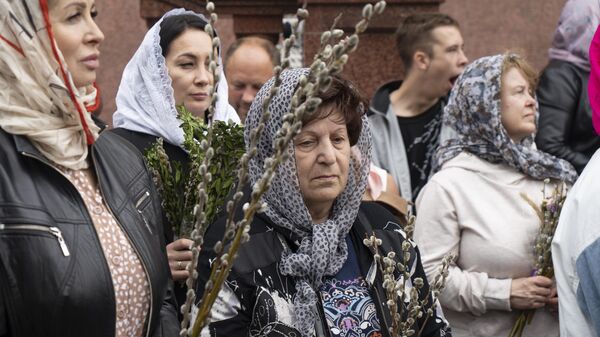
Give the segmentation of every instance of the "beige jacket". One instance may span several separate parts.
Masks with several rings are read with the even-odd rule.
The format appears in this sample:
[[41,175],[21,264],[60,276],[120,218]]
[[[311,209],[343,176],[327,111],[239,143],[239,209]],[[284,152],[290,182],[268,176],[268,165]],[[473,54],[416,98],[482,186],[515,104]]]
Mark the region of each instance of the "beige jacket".
[[[524,201],[520,194],[525,193],[537,204],[541,203],[543,182],[535,180],[503,164],[492,164],[474,155],[462,153],[444,165],[441,171],[434,175],[417,198],[417,218],[415,226],[415,239],[421,251],[422,262],[428,277],[433,278],[444,255],[451,251],[456,257],[455,264],[451,266],[445,288],[439,298],[452,329],[454,337],[507,337],[519,312],[511,311],[509,298],[512,279],[531,276],[534,256],[532,246],[539,227],[539,221],[531,206]],[[559,335],[557,315],[540,308],[536,313],[531,325],[526,327],[523,336],[539,336],[550,337]]]

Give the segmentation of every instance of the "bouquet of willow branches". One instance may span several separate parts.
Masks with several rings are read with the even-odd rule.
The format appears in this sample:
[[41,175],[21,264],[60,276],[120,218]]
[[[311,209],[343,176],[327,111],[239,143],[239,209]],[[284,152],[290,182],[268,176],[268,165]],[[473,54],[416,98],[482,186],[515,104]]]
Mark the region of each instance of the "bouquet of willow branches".
[[[414,226],[415,216],[410,216],[405,227],[406,239],[402,244],[402,251],[398,254],[392,251],[388,252],[386,256],[380,256],[379,247],[382,243],[381,239],[377,238],[374,233],[362,241],[372,251],[377,267],[382,274],[383,286],[387,300],[386,304],[392,319],[392,325],[389,329],[390,336],[395,337],[421,336],[426,323],[434,314],[440,292],[443,290],[448,273],[448,269],[453,258],[452,254],[447,254],[443,259],[435,278],[430,285],[427,293],[423,293],[424,280],[419,277],[412,279],[412,286],[408,286],[411,269],[410,263],[412,246],[410,242]],[[425,317],[420,327],[417,326],[417,321]],[[428,303],[431,297],[434,303]],[[395,274],[399,274],[398,279]]]
[[[207,137],[209,127],[213,129],[214,136],[217,140],[214,150],[214,158],[209,170],[213,178],[207,188],[208,199],[206,205],[207,222],[212,222],[219,211],[223,208],[226,197],[234,185],[235,181],[237,164],[244,152],[243,127],[237,124],[214,120],[210,126],[196,117],[183,106],[178,106],[178,111],[184,133],[184,141],[183,146],[190,158],[190,172],[197,171],[205,156],[205,152],[200,149],[201,142]],[[198,175],[188,174],[179,162],[175,161],[171,163],[164,149],[162,139],[158,139],[145,153],[145,157],[161,196],[163,209],[169,222],[173,227],[174,233],[180,238],[189,238],[191,234],[193,221],[193,208],[198,202],[198,189],[199,179]]]
[[[534,244],[534,269],[532,273],[533,276],[544,276],[550,278],[554,278],[554,272],[551,253],[551,244],[566,196],[567,188],[564,182],[554,186],[549,196],[547,193],[547,187],[550,181],[547,178],[544,182],[543,193],[543,199],[540,207],[536,204],[525,194],[520,195],[535,211],[540,220],[540,228]],[[520,313],[508,337],[521,337],[526,326],[531,323],[536,310],[527,310]]]

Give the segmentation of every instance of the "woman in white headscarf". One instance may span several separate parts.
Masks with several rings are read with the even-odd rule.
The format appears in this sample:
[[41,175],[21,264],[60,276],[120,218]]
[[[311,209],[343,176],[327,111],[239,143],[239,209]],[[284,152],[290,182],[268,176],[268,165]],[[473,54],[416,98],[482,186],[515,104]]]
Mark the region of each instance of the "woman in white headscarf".
[[[182,147],[184,136],[178,117],[177,107],[182,105],[196,116],[203,119],[208,123],[208,108],[210,104],[209,87],[214,85],[214,79],[208,68],[210,54],[213,53],[212,41],[209,35],[204,31],[207,21],[204,16],[182,9],[174,9],[165,14],[147,33],[142,43],[126,67],[124,71],[116,99],[117,109],[113,116],[114,132],[127,139],[143,153],[160,137],[164,140],[164,148],[171,161],[178,162],[184,171],[188,170],[189,157]],[[187,264],[191,262],[192,254],[190,249],[192,241],[186,238],[180,238],[174,241],[172,226],[165,221],[165,238],[171,271],[174,281],[183,281],[188,277]],[[227,83],[223,73],[220,56],[217,70],[220,74],[220,79],[217,85],[218,98],[213,119],[240,123],[239,117],[228,103],[227,92]],[[182,302],[185,298],[185,284],[176,287],[177,298]]]
[[87,103],[95,102],[96,91],[92,89],[99,63],[99,47],[104,37],[93,19],[97,13],[94,0],[0,1],[0,155],[0,337],[23,336],[152,336],[177,335],[178,327],[174,302],[169,299],[172,284],[162,238],[162,220],[156,210],[161,204],[140,153],[121,137],[105,133],[99,136],[100,129],[86,110]]

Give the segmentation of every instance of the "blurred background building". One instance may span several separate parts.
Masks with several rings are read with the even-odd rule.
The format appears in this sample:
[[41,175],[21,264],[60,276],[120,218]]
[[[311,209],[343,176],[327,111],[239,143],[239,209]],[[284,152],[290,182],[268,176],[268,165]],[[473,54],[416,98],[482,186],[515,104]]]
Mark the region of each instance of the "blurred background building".
[[[383,16],[375,18],[367,31],[361,38],[358,50],[350,57],[350,61],[345,70],[345,75],[355,82],[366,98],[370,97],[379,85],[393,79],[402,78],[402,71],[396,51],[393,37],[398,15],[420,11],[437,11],[449,14],[459,21],[465,43],[465,50],[470,61],[482,56],[503,52],[509,49],[522,53],[540,71],[548,61],[547,53],[565,0],[387,0],[388,6]],[[148,28],[165,12],[172,8],[183,7],[201,12],[204,7],[205,0],[104,0],[96,2],[99,13],[98,22],[106,37],[101,49],[101,66],[97,82],[102,95],[103,105],[100,117],[110,124],[115,107],[115,97],[124,67],[137,48]],[[217,26],[224,52],[236,37],[255,34],[263,35],[276,42],[283,31],[282,19],[285,14],[294,13],[301,0],[214,0],[219,18]],[[362,5],[374,1],[360,0],[308,0],[309,17],[304,28],[305,61],[310,62],[318,46],[320,32],[329,27],[338,13],[344,13],[340,24],[348,33],[359,19]]]

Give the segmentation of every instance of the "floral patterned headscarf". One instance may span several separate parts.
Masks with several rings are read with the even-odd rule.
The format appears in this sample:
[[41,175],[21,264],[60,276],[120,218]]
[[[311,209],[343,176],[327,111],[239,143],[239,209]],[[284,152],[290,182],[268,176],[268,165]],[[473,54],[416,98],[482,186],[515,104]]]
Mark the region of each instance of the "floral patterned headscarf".
[[[351,157],[348,181],[344,190],[336,199],[329,219],[322,224],[313,224],[310,214],[303,200],[298,181],[294,150],[294,145],[290,144],[287,150],[289,158],[279,166],[269,189],[262,199],[267,205],[265,213],[276,225],[291,231],[302,239],[297,253],[287,252],[282,258],[279,265],[280,273],[297,278],[294,302],[295,320],[296,328],[305,336],[313,336],[316,319],[313,310],[318,303],[316,292],[322,284],[323,277],[335,275],[342,267],[347,258],[348,250],[345,240],[357,216],[361,200],[366,188],[371,152],[371,144],[370,131],[367,118],[363,113],[363,108],[359,105],[356,112],[362,114],[362,129],[357,143],[353,148]],[[250,163],[250,177],[253,185],[264,173],[264,162],[274,154],[274,140],[283,123],[284,116],[289,112],[292,96],[302,76],[308,76],[309,69],[284,70],[278,95],[273,98],[269,107],[272,115],[266,124],[258,145],[257,155]],[[249,137],[252,130],[258,127],[263,111],[263,104],[275,80],[271,79],[259,91],[250,109],[245,126],[245,138],[247,148],[250,141]]]
[[435,155],[433,166],[434,172],[440,170],[443,164],[464,151],[471,153],[493,163],[504,163],[533,178],[538,179],[552,178],[572,183],[577,179],[577,173],[571,164],[535,148],[533,135],[527,137],[519,143],[514,143],[510,138],[501,121],[501,90],[502,66],[504,58],[512,55],[497,55],[481,58],[469,65],[458,79],[451,93],[443,115],[443,123],[457,134],[442,144]]

